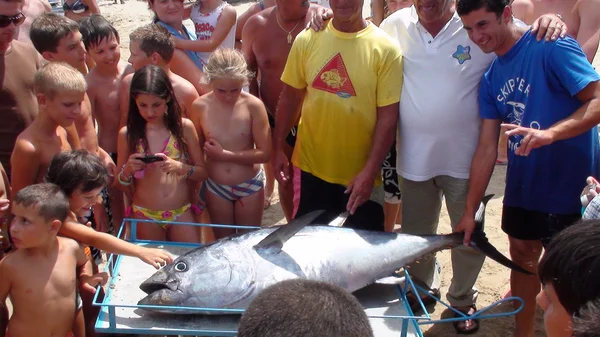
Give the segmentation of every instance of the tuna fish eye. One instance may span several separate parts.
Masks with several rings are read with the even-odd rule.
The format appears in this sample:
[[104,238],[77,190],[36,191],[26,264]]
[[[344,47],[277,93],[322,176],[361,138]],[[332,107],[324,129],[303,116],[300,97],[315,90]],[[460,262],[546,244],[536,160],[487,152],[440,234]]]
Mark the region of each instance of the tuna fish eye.
[[187,270],[187,264],[185,262],[181,261],[182,262],[178,262],[174,267],[176,271],[183,272]]

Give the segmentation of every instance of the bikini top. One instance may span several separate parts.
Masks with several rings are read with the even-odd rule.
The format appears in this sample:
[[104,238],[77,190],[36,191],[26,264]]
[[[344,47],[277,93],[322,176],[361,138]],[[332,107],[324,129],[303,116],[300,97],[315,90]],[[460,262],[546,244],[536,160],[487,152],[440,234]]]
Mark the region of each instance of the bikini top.
[[70,5],[65,2],[63,5],[63,10],[66,11],[72,11],[72,12],[77,14],[82,13],[88,10],[89,8],[87,5],[82,2],[82,0],[77,0],[71,5]]
[[[165,141],[161,152],[170,158],[176,160],[185,159],[183,154],[180,149],[180,147],[175,137],[171,133]],[[149,149],[144,149],[143,143],[141,139],[138,142],[136,149],[136,153],[142,153],[147,155],[151,155],[148,150]]]
[[[177,160],[184,159],[182,160],[187,161],[187,157],[181,152],[180,147],[175,137],[171,133],[165,141],[161,152],[167,156],[172,159]],[[144,149],[143,143],[140,138],[136,147],[136,153],[151,155],[148,149]],[[134,176],[137,180],[143,178],[145,174],[145,169],[134,172]]]

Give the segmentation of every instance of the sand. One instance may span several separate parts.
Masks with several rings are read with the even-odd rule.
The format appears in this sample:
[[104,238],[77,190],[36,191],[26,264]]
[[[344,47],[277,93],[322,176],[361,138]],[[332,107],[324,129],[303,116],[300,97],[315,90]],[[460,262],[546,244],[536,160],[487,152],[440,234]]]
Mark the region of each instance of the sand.
[[[137,27],[150,22],[152,14],[148,9],[146,2],[129,0],[123,5],[113,5],[111,1],[101,2],[101,11],[118,30],[121,36],[121,58],[125,60],[129,57],[129,33]],[[490,201],[487,209],[486,232],[491,242],[502,252],[508,256],[508,243],[506,235],[500,230],[501,209],[504,187],[505,167],[497,165],[488,189],[488,193],[494,193],[495,197]],[[479,307],[482,308],[500,299],[509,288],[509,271],[504,267],[487,258],[476,285],[480,292],[478,303]],[[481,329],[475,336],[510,336],[513,328],[513,318],[498,318],[482,321]],[[275,192],[272,206],[265,211],[263,225],[286,223],[280,206],[277,192]],[[452,277],[450,259],[450,254],[446,251],[438,254],[439,261],[443,267],[442,276],[442,295],[446,291]],[[456,334],[451,324],[438,324],[433,326],[428,325],[422,326],[426,336],[455,336]],[[449,218],[444,206],[440,220],[439,233],[446,233],[450,232]],[[439,303],[432,311],[432,319],[438,319],[441,315],[446,316],[450,313]],[[538,313],[536,330],[536,337],[544,336],[542,315]],[[252,2],[242,1],[234,4],[239,13],[245,11]],[[596,69],[600,69],[600,52],[596,57],[594,64]],[[368,7],[365,3],[364,13],[368,15]],[[504,306],[501,311],[507,311],[508,307]]]

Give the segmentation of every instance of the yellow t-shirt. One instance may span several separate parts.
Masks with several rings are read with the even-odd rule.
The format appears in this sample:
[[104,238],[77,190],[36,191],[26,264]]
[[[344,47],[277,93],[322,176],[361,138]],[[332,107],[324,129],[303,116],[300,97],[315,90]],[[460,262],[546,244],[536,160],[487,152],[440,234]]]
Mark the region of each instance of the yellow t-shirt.
[[[281,80],[294,88],[307,90],[302,107],[296,144],[291,162],[300,169],[328,182],[347,186],[352,179],[362,170],[367,161],[371,149],[373,134],[377,118],[377,107],[382,107],[399,102],[402,88],[402,58],[399,45],[384,32],[370,22],[364,30],[353,33],[346,33],[335,30],[331,19],[324,31],[318,32],[311,30],[305,30],[297,36],[290,52]],[[381,175],[377,174],[375,182],[377,186],[381,183]]]

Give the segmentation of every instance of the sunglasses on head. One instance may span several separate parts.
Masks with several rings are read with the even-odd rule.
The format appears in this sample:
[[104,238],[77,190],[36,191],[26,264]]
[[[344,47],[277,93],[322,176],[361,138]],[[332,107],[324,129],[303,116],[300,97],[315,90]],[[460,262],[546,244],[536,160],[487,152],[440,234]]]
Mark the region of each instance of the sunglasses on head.
[[13,16],[0,15],[0,28],[2,28],[6,27],[12,22],[15,26],[19,26],[20,25],[24,22],[26,17],[23,13],[20,13]]

